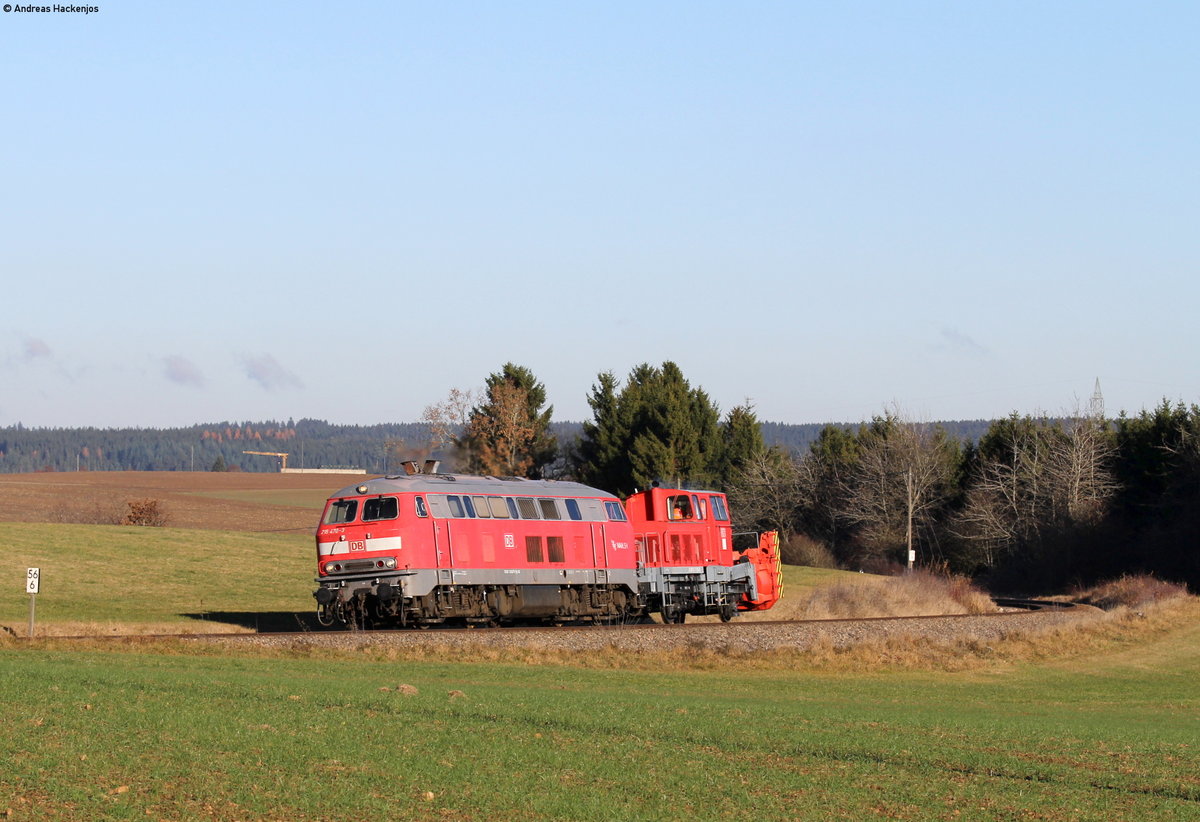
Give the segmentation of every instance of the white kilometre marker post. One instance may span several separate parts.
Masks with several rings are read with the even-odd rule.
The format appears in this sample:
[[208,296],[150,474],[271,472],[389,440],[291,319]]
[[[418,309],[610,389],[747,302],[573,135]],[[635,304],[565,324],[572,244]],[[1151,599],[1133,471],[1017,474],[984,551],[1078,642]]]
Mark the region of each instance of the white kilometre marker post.
[[27,573],[26,590],[30,597],[30,604],[28,634],[29,638],[33,638],[35,631],[35,621],[36,599],[40,586],[40,568],[28,568]]

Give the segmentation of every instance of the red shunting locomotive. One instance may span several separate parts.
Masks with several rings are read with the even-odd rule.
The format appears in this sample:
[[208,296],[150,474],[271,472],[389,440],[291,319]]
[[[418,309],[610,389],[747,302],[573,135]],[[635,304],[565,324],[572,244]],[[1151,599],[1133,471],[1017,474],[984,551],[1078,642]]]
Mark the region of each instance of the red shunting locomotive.
[[624,504],[612,494],[574,482],[441,474],[431,460],[420,471],[414,463],[405,463],[407,474],[374,479],[342,489],[328,499],[316,536],[318,568],[317,613],[320,623],[367,627],[425,626],[451,621],[483,625],[529,620],[557,623],[619,623],[643,620],[656,611],[666,623],[682,623],[687,615],[718,614],[726,622],[739,611],[766,610],[778,600],[782,589],[777,535],[762,533],[753,549],[735,551],[727,499],[717,492],[653,488],[630,496]]

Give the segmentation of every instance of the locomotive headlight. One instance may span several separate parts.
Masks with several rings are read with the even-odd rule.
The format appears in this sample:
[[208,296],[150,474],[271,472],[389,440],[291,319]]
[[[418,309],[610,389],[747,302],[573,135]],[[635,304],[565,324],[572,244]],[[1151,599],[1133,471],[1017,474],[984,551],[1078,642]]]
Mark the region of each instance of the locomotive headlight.
[[388,557],[378,560],[376,563],[376,567],[382,569],[396,569],[396,558]]

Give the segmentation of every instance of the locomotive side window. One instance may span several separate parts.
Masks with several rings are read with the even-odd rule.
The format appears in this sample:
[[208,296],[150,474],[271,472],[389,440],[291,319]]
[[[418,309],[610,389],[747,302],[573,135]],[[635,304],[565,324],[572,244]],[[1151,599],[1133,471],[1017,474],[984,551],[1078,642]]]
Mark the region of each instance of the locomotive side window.
[[570,519],[578,521],[582,519],[582,515],[580,509],[578,501],[573,499],[566,499],[565,501],[568,514]]
[[462,518],[465,514],[460,499],[457,495],[448,495],[446,498],[452,516]]
[[605,501],[604,505],[609,520],[622,522],[626,521],[626,516],[624,510],[619,502],[613,501]]
[[362,518],[363,522],[390,519],[398,518],[398,502],[396,497],[383,497],[364,500]]
[[473,500],[475,513],[479,518],[490,518],[491,514],[487,499],[486,497],[480,496],[472,497]]
[[518,498],[517,503],[520,513],[522,519],[540,519],[538,512],[533,499],[529,498]]
[[713,513],[715,519],[721,521],[729,521],[729,516],[728,511],[725,505],[723,498],[716,496],[710,497]]
[[548,536],[547,543],[548,558],[549,562],[554,562],[561,563],[565,562],[564,542],[562,536]]
[[505,499],[501,497],[487,497],[488,506],[491,514],[494,518],[510,518],[510,512],[508,507],[505,503]]
[[415,500],[415,504],[416,512],[419,517],[428,517],[428,510],[425,502],[423,498],[418,496],[414,498]]
[[539,499],[538,502],[541,510],[542,518],[549,520],[558,520],[562,518],[554,499]]
[[671,520],[688,520],[694,518],[694,510],[691,501],[687,495],[677,495],[679,496],[668,497],[667,502],[668,513]]
[[525,539],[528,562],[543,562],[542,538],[539,536],[527,536]]
[[505,500],[511,518],[516,519],[520,518],[514,498],[508,497]]
[[357,500],[338,500],[330,505],[325,518],[325,524],[338,524],[351,522],[355,519],[357,512],[358,504]]
[[475,512],[471,497],[467,496],[463,496],[462,499],[463,505],[465,509],[467,517],[476,517]]

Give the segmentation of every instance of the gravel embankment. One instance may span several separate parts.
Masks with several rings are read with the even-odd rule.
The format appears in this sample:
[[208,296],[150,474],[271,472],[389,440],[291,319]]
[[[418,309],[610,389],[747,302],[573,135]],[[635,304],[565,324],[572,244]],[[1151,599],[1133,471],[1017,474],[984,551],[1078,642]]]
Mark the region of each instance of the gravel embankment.
[[544,629],[503,628],[499,629],[362,632],[318,632],[300,635],[253,635],[235,639],[196,637],[196,641],[219,641],[268,646],[345,648],[429,646],[451,648],[486,647],[579,651],[612,648],[629,651],[656,651],[692,648],[718,651],[752,652],[783,648],[804,649],[818,642],[839,648],[870,641],[880,642],[895,638],[922,638],[946,643],[961,639],[993,641],[1015,632],[1037,633],[1077,620],[1095,618],[1101,611],[1084,606],[1063,610],[1049,610],[988,615],[807,621],[773,623],[737,622],[672,626],[654,625]]

